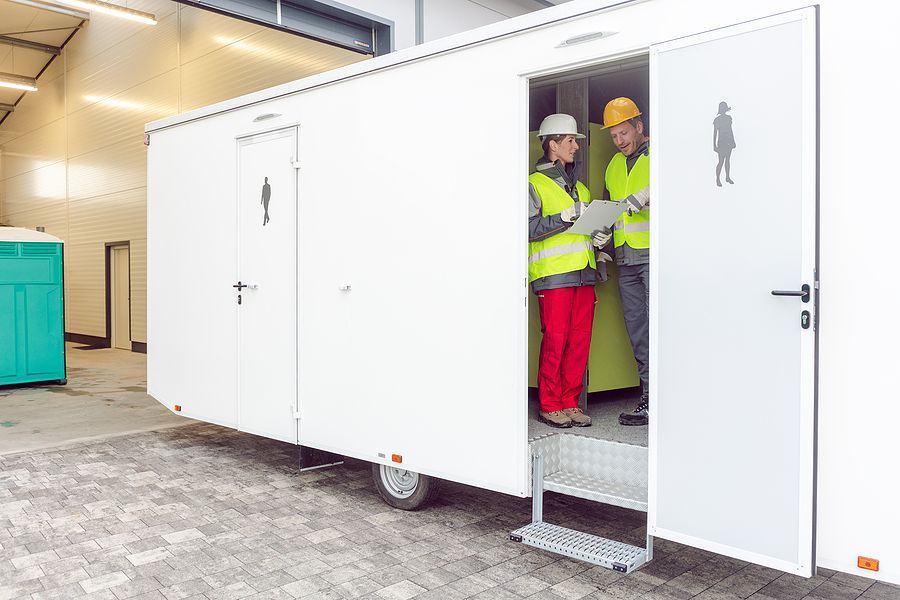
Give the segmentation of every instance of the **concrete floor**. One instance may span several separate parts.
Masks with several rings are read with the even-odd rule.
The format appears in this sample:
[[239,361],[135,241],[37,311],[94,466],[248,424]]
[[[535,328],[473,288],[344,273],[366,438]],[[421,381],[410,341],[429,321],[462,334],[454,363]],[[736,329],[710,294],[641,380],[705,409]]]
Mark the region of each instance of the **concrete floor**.
[[[509,542],[507,532],[530,521],[530,501],[456,484],[446,484],[440,500],[428,510],[412,513],[387,508],[373,489],[369,465],[355,460],[331,469],[298,473],[296,446],[190,421],[161,412],[141,391],[143,357],[113,350],[71,351],[70,389],[81,395],[34,387],[2,391],[3,420],[17,424],[1,428],[0,436],[12,436],[24,424],[19,441],[30,449],[0,456],[0,600],[17,598],[98,600],[255,599],[478,600],[607,600],[627,598],[725,600],[898,600],[900,588],[825,570],[809,580],[665,541],[656,541],[654,561],[627,576]],[[545,511],[547,520],[635,544],[644,541],[644,514],[548,493]]]
[[146,357],[140,354],[114,349],[85,349],[82,344],[66,344],[68,384],[61,386],[0,387],[0,454],[53,447],[72,442],[188,424],[193,421],[175,415],[146,394]]

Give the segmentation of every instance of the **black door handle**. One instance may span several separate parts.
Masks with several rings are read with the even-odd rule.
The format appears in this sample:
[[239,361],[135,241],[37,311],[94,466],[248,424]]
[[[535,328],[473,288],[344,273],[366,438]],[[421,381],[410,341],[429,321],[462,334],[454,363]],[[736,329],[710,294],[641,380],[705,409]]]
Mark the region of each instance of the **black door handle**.
[[809,302],[810,296],[810,288],[808,284],[803,284],[800,290],[774,290],[770,293],[774,296],[779,296],[800,297],[803,303]]
[[234,288],[236,288],[239,292],[244,288],[250,287],[246,284],[241,284],[243,283],[239,280],[236,285],[231,286]]

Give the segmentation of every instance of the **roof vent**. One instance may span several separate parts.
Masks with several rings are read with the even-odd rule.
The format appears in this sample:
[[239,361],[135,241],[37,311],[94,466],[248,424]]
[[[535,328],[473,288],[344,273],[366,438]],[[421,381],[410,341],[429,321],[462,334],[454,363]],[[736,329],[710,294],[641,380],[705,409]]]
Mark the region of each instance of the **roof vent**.
[[585,43],[603,38],[609,37],[616,34],[618,32],[598,31],[579,35],[565,40],[557,46],[558,48],[571,46],[579,44]]
[[259,122],[282,116],[280,113],[267,113],[257,116],[252,122]]

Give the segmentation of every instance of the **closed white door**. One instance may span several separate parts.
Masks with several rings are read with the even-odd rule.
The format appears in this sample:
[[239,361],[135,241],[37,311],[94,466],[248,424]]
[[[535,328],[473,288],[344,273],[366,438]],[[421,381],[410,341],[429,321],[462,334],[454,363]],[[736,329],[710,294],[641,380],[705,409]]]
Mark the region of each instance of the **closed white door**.
[[662,44],[651,49],[652,178],[651,387],[649,534],[809,577],[813,568],[816,219],[816,10],[806,9]]
[[130,273],[129,246],[115,246],[110,249],[110,263],[111,316],[110,314],[112,346],[121,349],[131,350],[130,323]]
[[280,440],[297,443],[297,431],[295,419],[297,388],[297,176],[293,165],[297,154],[297,128],[291,128],[239,139],[238,224],[239,240],[235,289],[240,303],[238,307],[238,429]]

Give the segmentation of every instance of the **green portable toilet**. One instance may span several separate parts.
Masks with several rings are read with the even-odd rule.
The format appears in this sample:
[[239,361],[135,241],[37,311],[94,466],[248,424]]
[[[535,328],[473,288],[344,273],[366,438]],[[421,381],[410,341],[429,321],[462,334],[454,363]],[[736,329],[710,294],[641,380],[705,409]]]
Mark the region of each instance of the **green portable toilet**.
[[43,381],[66,383],[64,332],[63,266],[63,242],[54,236],[33,230],[0,226],[0,386]]

